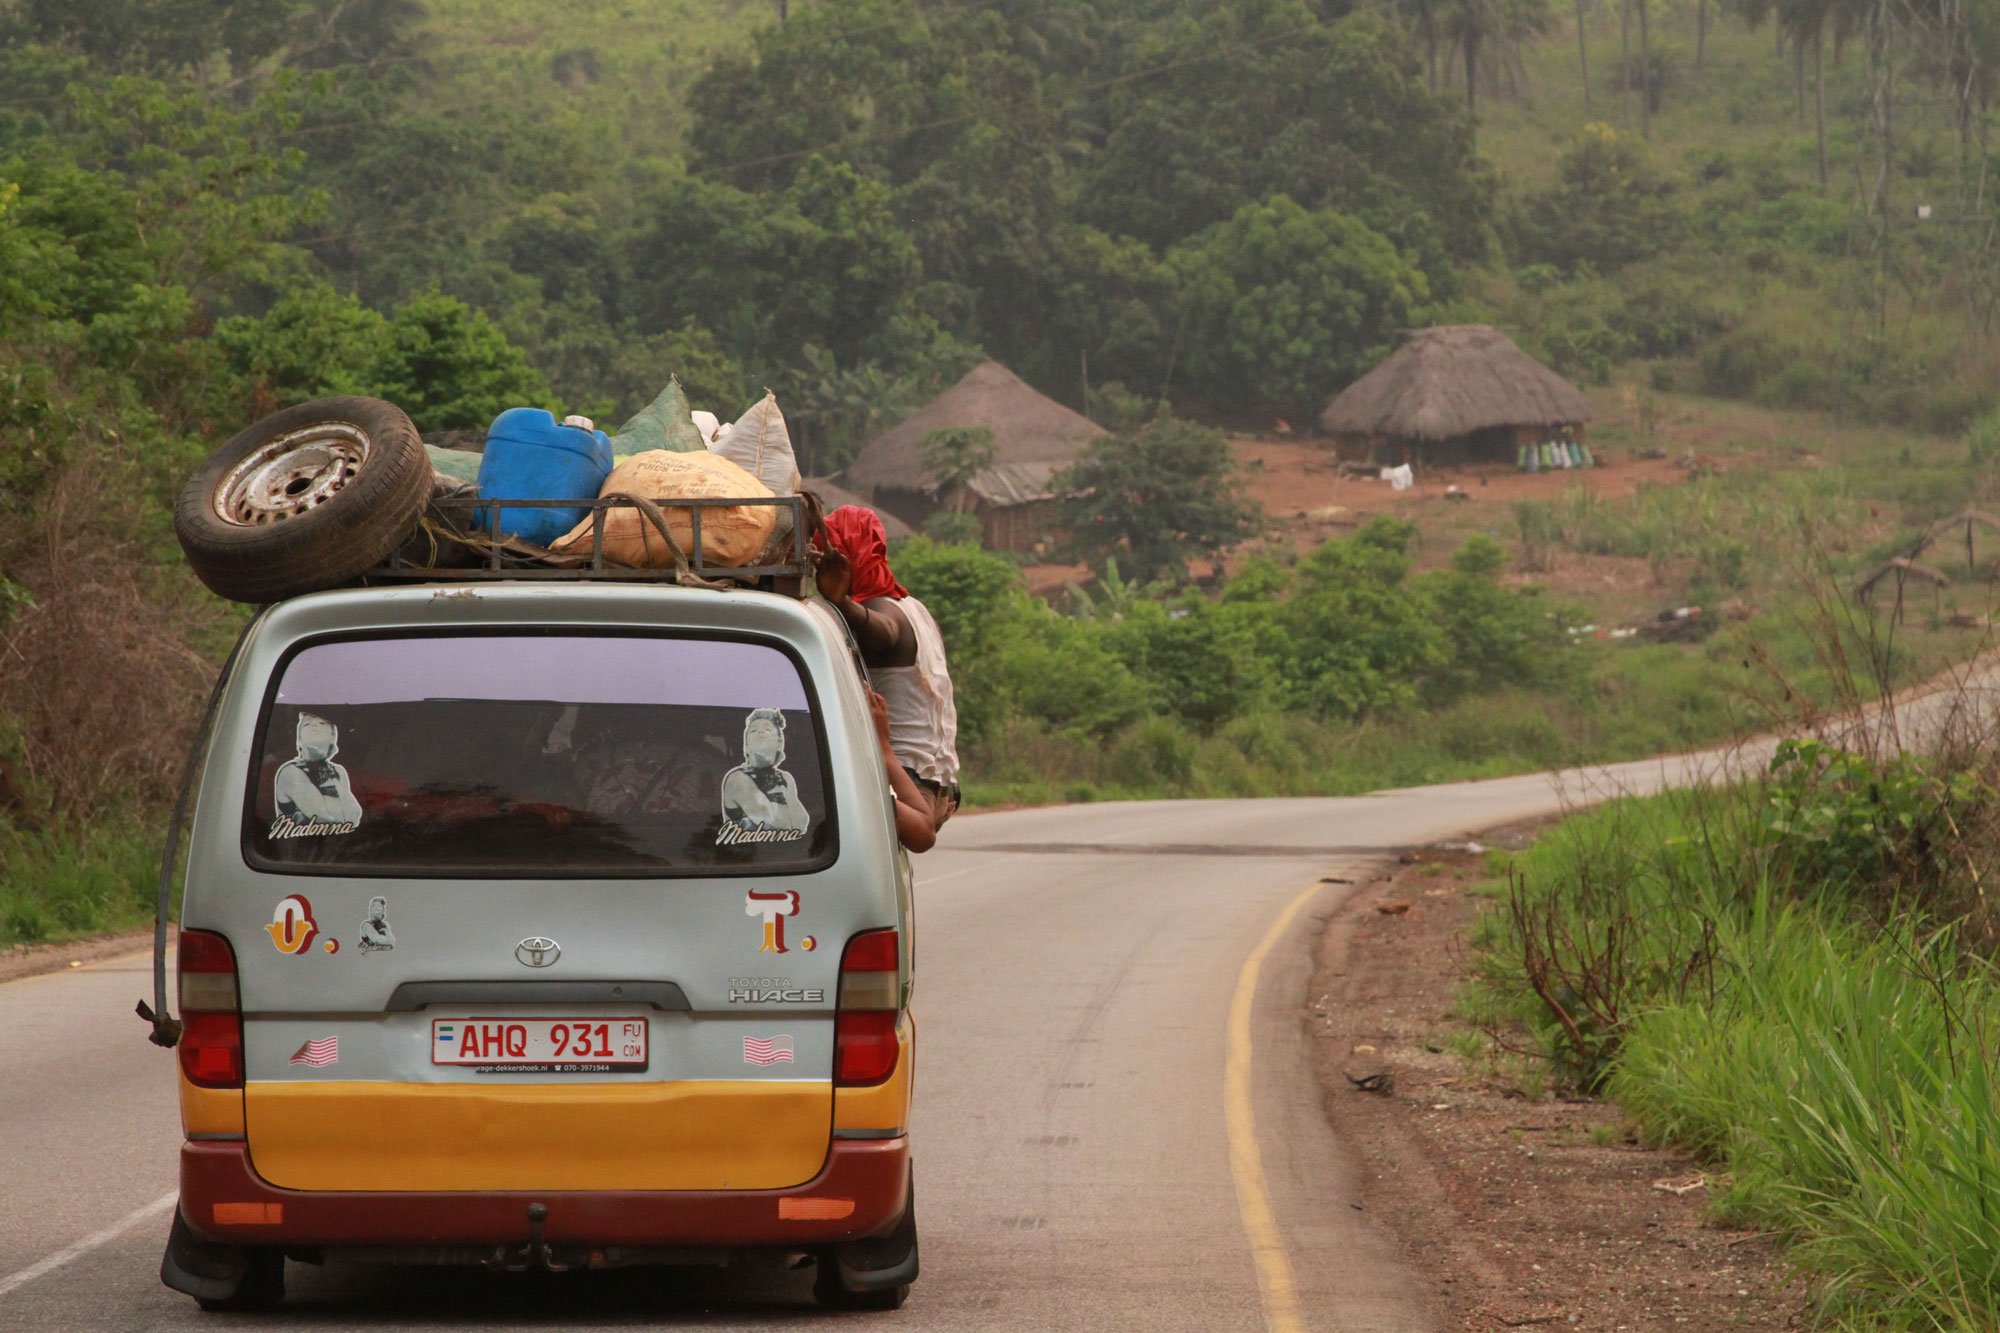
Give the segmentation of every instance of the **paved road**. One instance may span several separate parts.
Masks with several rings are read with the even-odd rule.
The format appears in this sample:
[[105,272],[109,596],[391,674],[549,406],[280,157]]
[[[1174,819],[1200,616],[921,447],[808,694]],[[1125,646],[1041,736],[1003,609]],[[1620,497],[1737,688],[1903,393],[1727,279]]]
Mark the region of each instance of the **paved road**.
[[[1418,1286],[1354,1202],[1354,1171],[1321,1116],[1301,1022],[1317,921],[1349,890],[1323,883],[1391,850],[1547,812],[1616,784],[1647,789],[1686,771],[1679,760],[1567,776],[1518,778],[1342,799],[1127,803],[961,816],[920,866],[916,1153],[925,1272],[903,1314],[860,1318],[927,1329],[1395,1331],[1429,1329]],[[11,1149],[0,1162],[0,1329],[144,1330],[187,1327],[854,1327],[813,1309],[807,1275],[779,1272],[525,1276],[290,1267],[287,1307],[257,1320],[205,1316],[156,1281],[179,1144],[170,1055],[148,1045],[131,1005],[148,988],[147,960],[137,957],[0,985],[0,1117]]]

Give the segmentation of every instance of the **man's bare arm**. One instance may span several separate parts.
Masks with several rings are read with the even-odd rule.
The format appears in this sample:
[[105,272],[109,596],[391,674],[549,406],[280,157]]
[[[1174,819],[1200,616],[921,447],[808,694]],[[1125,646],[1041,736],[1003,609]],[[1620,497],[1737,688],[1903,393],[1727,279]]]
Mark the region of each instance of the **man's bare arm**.
[[927,852],[936,842],[936,832],[929,799],[890,749],[886,700],[879,694],[870,689],[869,703],[880,743],[882,756],[895,800],[895,816],[898,839],[911,853]]

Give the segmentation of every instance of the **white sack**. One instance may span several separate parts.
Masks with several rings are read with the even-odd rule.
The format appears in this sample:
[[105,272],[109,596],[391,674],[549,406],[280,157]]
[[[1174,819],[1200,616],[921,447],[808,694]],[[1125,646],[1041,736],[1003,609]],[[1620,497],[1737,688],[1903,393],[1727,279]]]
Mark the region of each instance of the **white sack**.
[[800,477],[785,422],[773,394],[768,391],[763,399],[748,410],[733,426],[725,427],[710,446],[711,451],[734,462],[761,481],[776,496],[787,496],[799,493]]

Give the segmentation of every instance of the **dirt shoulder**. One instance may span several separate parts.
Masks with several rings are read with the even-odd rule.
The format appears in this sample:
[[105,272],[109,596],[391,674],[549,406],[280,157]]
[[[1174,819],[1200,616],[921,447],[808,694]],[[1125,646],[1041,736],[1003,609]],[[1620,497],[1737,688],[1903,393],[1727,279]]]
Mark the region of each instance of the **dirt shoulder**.
[[[1535,1097],[1534,1076],[1492,1054],[1479,1030],[1451,1016],[1470,961],[1465,939],[1482,900],[1469,891],[1483,876],[1483,856],[1426,850],[1369,876],[1329,920],[1320,944],[1308,1014],[1328,1116],[1362,1168],[1365,1209],[1405,1247],[1412,1270],[1426,1276],[1445,1327],[1480,1331],[1531,1328],[1626,1330],[1795,1329],[1811,1325],[1801,1292],[1783,1285],[1784,1270],[1766,1236],[1714,1227],[1703,1218],[1707,1190],[1698,1167],[1684,1157],[1639,1146],[1613,1103]],[[1383,1089],[1368,1092],[1353,1081],[1388,1075]]]
[[137,929],[54,943],[0,947],[0,983],[122,956],[151,948],[153,933],[152,926]]

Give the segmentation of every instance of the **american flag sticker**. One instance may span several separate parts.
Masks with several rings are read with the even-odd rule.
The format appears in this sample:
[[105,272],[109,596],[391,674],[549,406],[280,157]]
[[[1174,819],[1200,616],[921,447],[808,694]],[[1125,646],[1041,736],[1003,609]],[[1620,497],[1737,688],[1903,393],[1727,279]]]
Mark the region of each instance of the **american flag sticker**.
[[324,1038],[309,1040],[290,1057],[289,1064],[322,1067],[335,1063],[338,1058],[337,1036],[329,1036]]
[[793,1063],[793,1039],[786,1034],[769,1038],[745,1037],[743,1041],[744,1059],[747,1064],[767,1066],[779,1063]]

